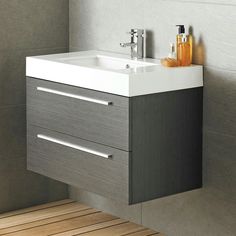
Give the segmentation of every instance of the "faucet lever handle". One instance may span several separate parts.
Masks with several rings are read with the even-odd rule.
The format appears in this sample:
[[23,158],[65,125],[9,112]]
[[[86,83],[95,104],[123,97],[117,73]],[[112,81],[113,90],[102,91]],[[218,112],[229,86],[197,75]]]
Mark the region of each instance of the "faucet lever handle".
[[128,34],[132,36],[136,33],[132,31],[129,31],[125,33]]
[[131,31],[126,33],[131,34],[131,42],[127,43],[121,43],[120,46],[123,47],[131,47],[131,58],[134,59],[141,59],[145,57],[146,37],[145,30],[143,29],[139,29],[135,28],[137,29],[131,29]]
[[130,29],[132,30],[126,33],[129,34],[132,36],[136,35],[138,37],[145,37],[145,30],[143,29]]

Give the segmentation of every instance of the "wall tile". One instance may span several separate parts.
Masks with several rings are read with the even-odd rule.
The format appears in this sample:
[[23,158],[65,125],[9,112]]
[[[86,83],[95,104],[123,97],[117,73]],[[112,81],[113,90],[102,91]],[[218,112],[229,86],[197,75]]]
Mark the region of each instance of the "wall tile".
[[214,193],[211,189],[210,193],[206,190],[202,189],[181,194],[148,202],[143,204],[143,208],[142,215],[143,219],[142,221],[144,225],[160,231],[166,235],[171,236],[184,236],[188,235],[195,236],[200,236],[204,235],[211,236],[232,236],[235,232],[235,218],[236,216],[235,203],[228,202],[220,199]]
[[64,52],[68,50],[68,0],[27,0],[23,1],[19,0],[1,0],[0,3],[0,190],[0,212],[7,211],[68,197],[68,189],[66,185],[33,173],[26,170],[26,126],[25,103],[25,56],[32,55],[55,53]]
[[12,106],[4,108],[0,108],[0,164],[0,185],[1,189],[0,196],[0,212],[8,211],[33,205],[35,204],[67,198],[68,194],[68,189],[66,185],[39,175],[32,173],[34,172],[27,171],[26,162],[26,142],[25,105],[20,106]]
[[11,106],[13,107],[1,108],[0,111],[0,155],[3,156],[13,156],[17,157],[26,155],[26,123],[25,112],[26,114],[25,106]]
[[0,107],[5,106],[14,105],[25,104],[26,89],[25,70],[25,60],[26,56],[57,53],[67,52],[69,50],[66,48],[57,48],[53,49],[47,48],[49,49],[42,49],[20,50],[0,50],[0,103]]
[[204,187],[209,188],[213,188],[221,192],[223,197],[229,201],[233,201],[236,205],[236,156],[235,157],[236,149],[236,136],[223,135],[217,132],[205,131],[204,133],[203,164],[204,171],[203,172],[203,179]]
[[95,208],[120,217],[124,219],[126,219],[139,224],[141,223],[141,204],[138,204],[130,206],[121,204],[120,203],[106,198],[93,193],[74,188],[75,187],[70,187],[70,197],[75,200],[82,202],[90,206]]
[[0,49],[22,49],[37,48],[68,47],[68,1],[66,0],[27,0],[22,1],[20,0],[1,0],[0,7],[0,39],[1,37],[0,45]]
[[174,26],[183,22],[187,27],[192,26],[195,37],[195,50],[194,61],[201,64],[212,65],[222,68],[236,70],[236,45],[235,43],[236,33],[232,26],[236,24],[236,6],[204,4],[197,4],[193,2],[188,2],[152,0],[147,1],[143,0],[119,0],[121,1],[113,0],[92,0],[88,1],[84,0],[70,0],[70,47],[79,50],[97,49],[125,53],[129,53],[129,48],[120,48],[119,43],[129,41],[129,37],[125,32],[134,27],[147,29],[149,38],[147,45],[148,56],[152,56],[158,58],[168,55],[170,41],[175,41],[176,30]]
[[0,185],[1,189],[0,206],[0,212],[10,211],[15,209],[22,208],[46,202],[60,200],[66,198],[68,194],[68,190],[66,186],[59,182],[51,180],[47,178],[26,170],[26,157],[17,157],[13,156],[1,157],[0,155],[1,166],[8,167],[4,169],[0,168]]
[[205,68],[204,75],[204,125],[205,129],[209,129],[218,132],[234,136],[236,137],[236,76],[236,72],[229,71],[225,71],[209,68]]

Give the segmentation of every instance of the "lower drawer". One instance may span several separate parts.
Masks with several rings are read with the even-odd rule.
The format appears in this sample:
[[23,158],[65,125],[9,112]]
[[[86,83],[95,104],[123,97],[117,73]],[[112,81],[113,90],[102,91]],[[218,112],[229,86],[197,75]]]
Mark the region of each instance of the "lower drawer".
[[73,137],[34,126],[28,126],[27,135],[27,163],[28,169],[38,173],[80,188],[114,199],[127,203],[129,196],[129,152],[123,151]]

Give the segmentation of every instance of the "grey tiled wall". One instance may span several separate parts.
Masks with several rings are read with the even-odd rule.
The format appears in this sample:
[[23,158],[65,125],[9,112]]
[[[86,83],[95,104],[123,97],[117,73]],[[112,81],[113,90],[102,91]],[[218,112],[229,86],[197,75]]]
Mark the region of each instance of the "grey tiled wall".
[[68,193],[66,185],[62,184],[32,173],[26,170],[26,139],[25,90],[25,57],[31,55],[46,54],[60,52],[68,51],[68,2],[67,0],[2,0],[0,2],[0,190],[0,212],[21,208],[40,203],[59,199],[66,198]]
[[236,229],[236,128],[236,35],[235,27],[236,23],[236,2],[232,0],[88,0],[70,0],[70,39],[69,43],[71,51],[80,50],[96,49],[128,53],[128,49],[119,48],[119,43],[128,41],[129,37],[125,32],[134,27],[148,29],[148,55],[158,58],[167,55],[170,41],[174,41],[176,32],[174,24],[185,23],[188,27],[192,26],[195,38],[194,63],[201,63],[205,64],[204,75],[204,142],[203,169],[204,185],[201,189],[128,207],[100,196],[71,187],[71,196],[74,198],[122,217],[127,218],[162,232],[169,236],[184,236],[188,235],[199,236],[205,235],[210,236],[224,235],[231,236],[235,235]]

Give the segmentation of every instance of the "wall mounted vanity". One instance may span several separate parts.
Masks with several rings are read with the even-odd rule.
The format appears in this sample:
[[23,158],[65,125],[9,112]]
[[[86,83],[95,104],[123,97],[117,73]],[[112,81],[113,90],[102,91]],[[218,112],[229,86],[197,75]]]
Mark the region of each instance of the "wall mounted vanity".
[[96,51],[81,52],[31,57],[27,57],[26,71],[27,79],[27,161],[28,169],[38,173],[77,187],[90,191],[127,204],[133,204],[201,187],[202,181],[202,106],[203,74],[201,66],[193,66],[167,69],[161,66],[158,60],[147,59],[134,61],[123,55]]

